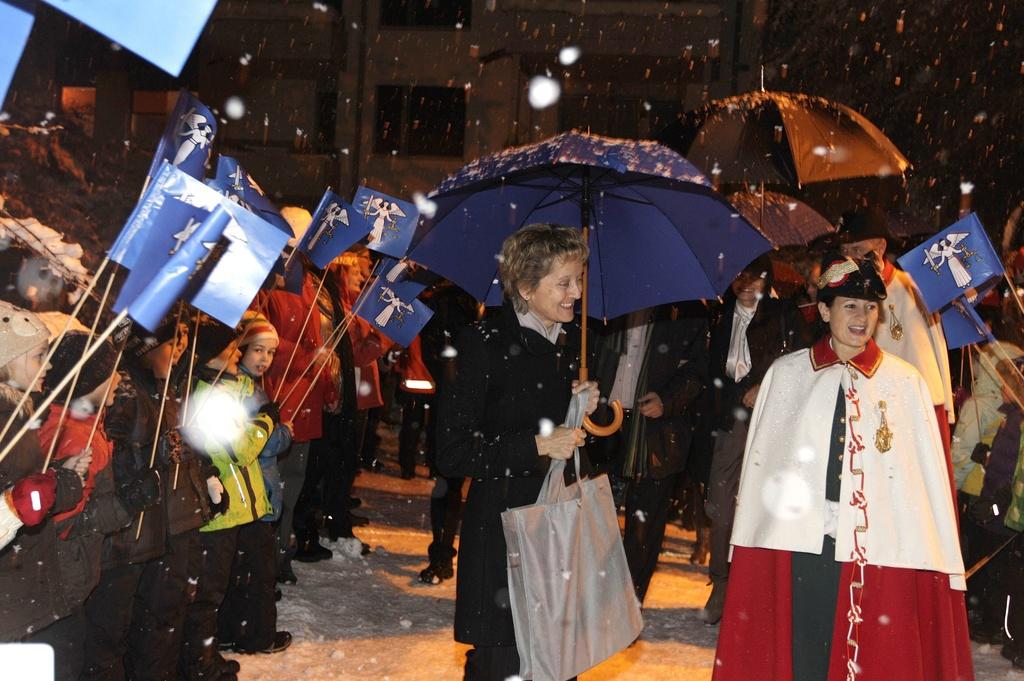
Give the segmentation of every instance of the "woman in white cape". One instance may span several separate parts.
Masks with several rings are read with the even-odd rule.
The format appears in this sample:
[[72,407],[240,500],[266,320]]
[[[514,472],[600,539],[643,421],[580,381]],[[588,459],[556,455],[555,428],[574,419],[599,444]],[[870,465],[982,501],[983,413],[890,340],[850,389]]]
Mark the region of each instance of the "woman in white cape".
[[823,260],[818,299],[819,313],[829,329],[813,347],[777,359],[764,378],[751,419],[732,538],[732,565],[713,680],[806,681],[969,681],[973,676],[963,591],[965,586],[953,500],[939,432],[926,382],[912,365],[881,351],[872,339],[886,288],[872,262],[833,255]]

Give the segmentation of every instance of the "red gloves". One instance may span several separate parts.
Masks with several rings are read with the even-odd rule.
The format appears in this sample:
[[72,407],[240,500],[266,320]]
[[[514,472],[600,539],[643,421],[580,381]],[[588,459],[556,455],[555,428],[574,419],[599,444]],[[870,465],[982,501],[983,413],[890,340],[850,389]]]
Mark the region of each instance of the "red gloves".
[[45,473],[28,476],[18,481],[10,491],[9,502],[22,522],[27,526],[34,526],[42,522],[49,512],[55,502],[56,486],[56,476],[54,470],[50,470]]

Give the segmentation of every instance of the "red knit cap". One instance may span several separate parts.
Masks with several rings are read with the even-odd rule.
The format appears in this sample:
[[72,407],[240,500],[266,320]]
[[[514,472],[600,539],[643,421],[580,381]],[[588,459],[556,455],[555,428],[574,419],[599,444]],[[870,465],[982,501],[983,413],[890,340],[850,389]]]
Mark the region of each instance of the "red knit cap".
[[243,316],[239,343],[239,347],[244,347],[252,343],[261,342],[270,343],[272,340],[274,345],[279,344],[279,336],[275,328],[267,319],[264,315],[253,311],[247,311]]

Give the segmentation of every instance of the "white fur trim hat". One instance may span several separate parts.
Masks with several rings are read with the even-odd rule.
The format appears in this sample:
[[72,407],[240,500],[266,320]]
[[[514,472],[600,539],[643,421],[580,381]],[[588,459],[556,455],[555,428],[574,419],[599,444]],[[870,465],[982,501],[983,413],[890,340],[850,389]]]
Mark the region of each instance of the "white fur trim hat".
[[46,326],[35,314],[4,301],[0,301],[0,366],[5,366],[18,357],[28,352],[42,343],[47,343],[49,338],[49,332]]

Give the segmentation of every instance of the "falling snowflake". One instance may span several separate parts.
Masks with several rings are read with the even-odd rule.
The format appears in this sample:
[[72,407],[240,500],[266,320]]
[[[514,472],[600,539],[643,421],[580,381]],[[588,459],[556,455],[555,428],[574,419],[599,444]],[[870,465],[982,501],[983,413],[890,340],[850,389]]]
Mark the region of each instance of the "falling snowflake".
[[800,518],[808,512],[812,504],[812,496],[810,488],[805,480],[794,472],[780,472],[769,477],[761,491],[761,500],[766,510],[775,517],[784,520],[794,520]]
[[557,81],[550,77],[541,75],[537,75],[532,78],[529,83],[528,100],[533,109],[540,110],[547,108],[556,103],[559,99],[561,92],[561,86]]
[[542,418],[539,422],[539,434],[543,437],[549,437],[553,432],[554,428],[554,424],[551,420],[546,418]]
[[413,192],[413,198],[417,209],[422,216],[428,218],[428,219],[433,218],[437,210],[437,203],[419,192]]
[[450,359],[457,357],[458,351],[454,347],[450,345],[446,345],[442,350],[440,354],[441,358]]
[[566,46],[561,49],[559,53],[558,59],[560,63],[565,66],[569,66],[575,63],[581,55],[581,51],[579,47],[575,46]]
[[225,113],[229,119],[236,120],[240,119],[245,115],[246,109],[244,102],[239,96],[231,96],[224,102],[224,109]]

